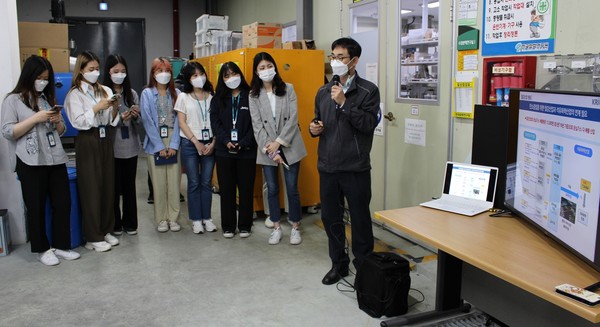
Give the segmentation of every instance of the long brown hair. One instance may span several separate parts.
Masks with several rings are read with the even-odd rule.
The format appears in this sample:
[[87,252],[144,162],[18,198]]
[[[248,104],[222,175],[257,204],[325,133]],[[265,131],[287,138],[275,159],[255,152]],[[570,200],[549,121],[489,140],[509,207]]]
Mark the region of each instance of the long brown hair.
[[[83,79],[83,74],[82,72],[89,62],[96,61],[100,66],[100,60],[97,55],[90,51],[85,51],[77,56],[77,60],[75,66],[72,79],[72,84],[71,89],[77,89],[82,91],[81,87],[81,83]],[[107,92],[104,90],[98,80],[93,84],[91,84],[94,90],[94,95],[104,98],[108,96]]]
[[162,68],[166,69],[171,74],[171,78],[167,87],[172,99],[173,105],[175,104],[177,97],[174,81],[172,66],[168,59],[164,57],[155,58],[152,62],[151,69],[149,75],[148,87],[156,87],[158,84],[154,76],[156,71]]

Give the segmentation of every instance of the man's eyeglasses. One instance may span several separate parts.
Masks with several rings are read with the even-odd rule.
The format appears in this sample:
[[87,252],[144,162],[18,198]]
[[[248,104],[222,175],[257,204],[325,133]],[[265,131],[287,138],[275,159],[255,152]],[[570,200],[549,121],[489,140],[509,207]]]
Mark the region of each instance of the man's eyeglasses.
[[330,60],[334,60],[343,61],[344,59],[351,58],[350,56],[346,56],[338,55],[331,54],[327,56],[329,59]]

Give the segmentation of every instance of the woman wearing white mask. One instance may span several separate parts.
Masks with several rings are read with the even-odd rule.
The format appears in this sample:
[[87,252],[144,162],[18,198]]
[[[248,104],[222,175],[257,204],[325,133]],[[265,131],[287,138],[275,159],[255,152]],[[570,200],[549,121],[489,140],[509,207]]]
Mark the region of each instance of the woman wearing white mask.
[[143,146],[144,150],[147,154],[148,167],[153,184],[154,204],[154,216],[158,232],[165,232],[169,230],[175,232],[179,231],[181,227],[178,222],[180,209],[179,191],[181,174],[178,153],[180,138],[180,133],[178,119],[174,108],[179,92],[175,87],[174,83],[172,67],[170,63],[166,58],[161,57],[153,60],[149,77],[148,85],[142,92],[140,103],[142,120],[146,133]]
[[[80,258],[78,252],[70,251],[70,193],[66,165],[68,159],[59,137],[66,131],[65,124],[60,113],[60,107],[56,107],[53,69],[47,59],[37,56],[31,56],[24,63],[20,77],[13,91],[8,94],[2,103],[1,118],[2,134],[8,141],[8,156],[11,166],[11,171],[15,171],[20,181],[23,201],[27,210],[27,223],[31,252],[38,253],[38,259],[45,265],[59,265],[59,257],[69,260]],[[46,201],[49,197],[52,210],[52,243],[47,236],[45,222],[46,212]]]
[[[254,137],[248,101],[249,87],[239,67],[234,62],[226,62],[221,66],[214,99],[211,103],[210,110],[211,125],[216,138],[215,151],[215,158],[221,198],[220,204],[222,229],[224,238],[233,238],[237,228],[242,239],[251,236],[253,209],[253,193],[256,168],[256,143]],[[236,216],[236,193],[239,193],[238,220]]]
[[211,83],[207,79],[206,72],[203,66],[197,62],[189,62],[181,68],[183,91],[178,97],[175,107],[179,122],[181,141],[181,158],[187,177],[188,214],[192,224],[193,233],[201,234],[205,231],[214,233],[217,229],[211,219],[212,197],[212,187],[211,183],[215,161],[214,156],[215,141],[210,123],[209,110],[212,99],[213,88]]
[[119,244],[119,240],[110,234],[114,227],[114,171],[113,138],[109,130],[110,126],[116,126],[120,120],[116,108],[116,100],[111,89],[98,83],[98,78],[100,74],[100,61],[96,55],[89,51],[83,51],[77,58],[73,74],[72,85],[65,99],[65,109],[70,122],[79,131],[75,141],[76,157],[77,181],[80,204],[82,213],[83,233],[87,243],[86,248],[100,252],[109,251],[111,247]]
[[[117,96],[117,109],[120,116],[120,121],[114,130],[114,139],[115,185],[115,195],[114,206],[115,222],[113,235],[120,235],[124,232],[130,235],[136,235],[138,224],[136,194],[136,178],[138,155],[140,148],[140,133],[143,128],[140,114],[138,94],[131,87],[131,83],[127,71],[127,64],[123,56],[114,54],[108,56],[105,67],[103,84],[111,89]],[[122,212],[120,207],[121,195],[123,205]]]
[[267,185],[269,216],[265,223],[275,227],[267,243],[274,245],[279,243],[282,237],[282,229],[280,224],[281,210],[279,198],[279,164],[284,164],[283,172],[289,207],[289,220],[292,224],[292,229],[290,235],[290,244],[296,245],[302,243],[299,228],[302,212],[298,187],[298,178],[300,166],[300,160],[307,154],[298,124],[298,112],[296,95],[292,84],[286,84],[279,75],[276,64],[272,56],[264,51],[254,56],[253,69],[253,76],[249,101],[255,138],[258,144],[257,163],[263,166],[263,174]]

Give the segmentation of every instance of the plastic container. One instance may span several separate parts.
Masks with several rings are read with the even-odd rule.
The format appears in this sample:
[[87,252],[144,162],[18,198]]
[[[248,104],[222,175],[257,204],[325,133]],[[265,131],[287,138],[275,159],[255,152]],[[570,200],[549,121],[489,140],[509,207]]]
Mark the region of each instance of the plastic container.
[[196,20],[197,27],[196,32],[204,32],[210,29],[227,30],[228,28],[228,16],[212,15],[205,14],[201,16]]

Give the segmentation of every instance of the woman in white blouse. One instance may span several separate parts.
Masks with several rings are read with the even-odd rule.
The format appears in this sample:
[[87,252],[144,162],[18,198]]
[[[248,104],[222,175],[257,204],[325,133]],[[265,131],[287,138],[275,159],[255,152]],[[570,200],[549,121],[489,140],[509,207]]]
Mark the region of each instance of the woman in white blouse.
[[82,216],[83,233],[86,240],[86,248],[100,252],[109,251],[111,247],[119,244],[119,240],[110,234],[114,227],[114,171],[113,138],[108,129],[117,125],[119,118],[116,106],[118,102],[111,89],[98,83],[98,78],[100,74],[100,61],[96,55],[89,51],[83,51],[77,58],[73,75],[72,86],[65,99],[65,109],[70,122],[78,131],[75,141],[77,178],[78,191]]

